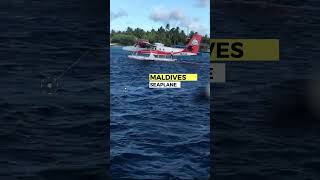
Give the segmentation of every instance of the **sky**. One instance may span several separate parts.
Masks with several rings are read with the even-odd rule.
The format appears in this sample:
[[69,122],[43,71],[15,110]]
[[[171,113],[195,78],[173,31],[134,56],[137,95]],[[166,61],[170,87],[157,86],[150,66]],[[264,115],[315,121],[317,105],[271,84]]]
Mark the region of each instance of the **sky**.
[[157,29],[161,26],[165,27],[167,23],[170,24],[170,28],[179,26],[178,27],[186,32],[194,31],[199,33],[202,35],[210,35],[210,0],[110,0],[110,30],[126,30],[128,26],[132,28],[141,28],[145,30]]

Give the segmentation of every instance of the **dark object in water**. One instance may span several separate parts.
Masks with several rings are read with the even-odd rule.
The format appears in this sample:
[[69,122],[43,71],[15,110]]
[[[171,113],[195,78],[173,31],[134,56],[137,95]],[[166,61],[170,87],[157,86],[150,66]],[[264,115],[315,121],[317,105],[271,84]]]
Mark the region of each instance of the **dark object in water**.
[[272,91],[273,96],[271,96],[270,103],[271,105],[269,113],[271,116],[271,121],[272,125],[276,127],[293,128],[313,128],[320,127],[320,118],[317,112],[319,109],[315,102],[319,102],[319,99],[314,98],[314,94],[311,93],[315,88],[316,83],[312,81],[306,80],[295,80],[293,81],[287,81],[275,87]]
[[59,83],[57,79],[52,77],[47,77],[49,78],[43,79],[41,81],[41,89],[43,93],[50,94],[55,94],[59,89]]

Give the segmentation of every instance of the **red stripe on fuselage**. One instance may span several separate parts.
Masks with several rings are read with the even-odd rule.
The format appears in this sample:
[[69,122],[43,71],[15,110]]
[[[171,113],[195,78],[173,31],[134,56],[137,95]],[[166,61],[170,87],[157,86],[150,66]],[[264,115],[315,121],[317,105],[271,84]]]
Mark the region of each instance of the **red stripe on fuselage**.
[[153,53],[151,54],[164,55],[171,55],[172,54],[173,55],[181,52],[167,52],[156,50],[141,50],[139,51],[135,51],[139,54],[149,54]]

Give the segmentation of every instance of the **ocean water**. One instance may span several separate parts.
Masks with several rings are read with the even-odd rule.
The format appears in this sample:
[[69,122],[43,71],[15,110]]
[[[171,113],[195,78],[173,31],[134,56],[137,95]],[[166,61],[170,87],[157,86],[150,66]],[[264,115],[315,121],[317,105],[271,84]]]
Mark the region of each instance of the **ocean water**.
[[315,180],[319,179],[320,156],[319,129],[320,118],[317,114],[319,106],[313,105],[312,99],[319,102],[319,100],[310,96],[311,92],[319,94],[317,87],[320,82],[310,81],[319,77],[312,74],[320,69],[315,66],[320,58],[319,47],[320,32],[319,19],[319,1],[312,0],[308,1],[262,1],[258,0],[250,1],[218,1],[211,12],[215,25],[212,30],[212,36],[220,38],[275,38],[280,39],[280,62],[238,62],[226,63],[227,79],[226,84],[212,84],[211,104],[212,120],[212,157],[211,166],[213,179],[218,180],[222,179],[235,180],[262,179],[283,180],[304,179]]
[[0,38],[0,140],[0,180],[22,179],[26,180],[59,179],[108,179],[108,144],[107,130],[108,126],[107,103],[108,84],[107,73],[107,50],[93,50],[62,77],[60,81],[60,90],[55,94],[49,94],[41,88],[41,81],[59,76],[62,72],[88,49],[107,46],[106,40],[107,10],[101,7],[107,7],[96,0],[89,3],[82,1],[31,1],[12,0],[0,2],[1,13]]
[[[209,55],[205,54],[194,57],[188,57],[182,58],[183,62],[151,62],[132,60],[127,58],[127,52],[123,51],[120,47],[112,47],[110,50],[110,67],[111,73],[110,77],[111,103],[110,141],[111,159],[111,174],[114,179],[189,179],[208,179],[210,167],[210,113],[209,99],[205,97],[205,89],[208,85],[209,79]],[[181,82],[182,89],[149,89],[148,84],[148,75],[152,73],[197,73],[199,77],[197,82]]]
[[[106,5],[98,1],[37,1],[5,0],[0,2],[1,13],[0,40],[0,129],[0,179],[69,179],[107,179],[109,163],[108,112],[108,51],[93,51],[63,77],[60,91],[54,96],[43,93],[40,86],[41,80],[57,76],[90,47],[105,48],[108,28]],[[259,38],[280,38],[281,61],[276,63],[227,63],[227,84],[211,85],[212,138],[211,151],[211,167],[213,179],[281,179],[318,179],[320,159],[319,154],[319,122],[310,111],[306,95],[309,80],[313,78],[312,71],[318,71],[314,64],[320,59],[319,50],[319,0],[299,1],[281,0],[277,1],[226,1],[216,1],[216,5],[211,12],[213,16],[212,36],[220,37]],[[150,136],[154,141],[143,139],[147,136],[134,138],[143,140],[142,145],[147,146],[158,153],[153,160],[161,166],[142,166],[142,164],[151,165],[148,148],[130,147],[135,150],[134,155],[123,153],[112,158],[119,158],[115,176],[154,177],[160,179],[207,176],[207,165],[208,153],[202,156],[199,152],[208,152],[209,135],[203,135],[207,128],[200,132],[191,127],[187,129],[186,124],[191,124],[200,129],[200,124],[188,119],[178,125],[174,137],[181,140],[182,145],[172,146],[175,141],[168,137],[164,146],[161,142],[154,144],[161,136],[173,137],[171,134]],[[191,90],[196,99],[191,98],[183,103],[187,95],[175,100],[182,106],[193,106],[185,109],[192,111],[198,106],[203,108],[201,92]],[[170,133],[176,121],[159,121],[160,117],[156,123],[147,126],[152,130],[169,123]],[[177,66],[178,71],[194,70],[199,68],[183,64]],[[166,99],[160,99],[153,95],[155,99],[154,103],[163,103],[159,110],[164,110]],[[180,113],[179,108],[167,106],[167,111]],[[190,134],[195,135],[189,142],[183,138]],[[179,160],[169,168],[169,162],[173,162],[173,157]],[[161,64],[151,64],[156,71]],[[142,74],[147,71],[139,71],[143,80],[148,79]],[[192,142],[198,142],[207,141],[193,147]],[[141,87],[147,87],[147,82],[141,82]],[[176,92],[166,89],[164,94]],[[131,157],[143,156],[143,162],[138,158]],[[144,111],[150,112],[151,110],[144,106]],[[120,163],[128,165],[121,169]],[[123,71],[130,71],[126,65]],[[180,129],[189,133],[182,132],[177,136]],[[122,92],[125,82],[118,92]],[[132,94],[132,88],[128,88],[128,92]],[[176,119],[178,115],[169,114]],[[136,100],[132,105],[139,104]],[[156,91],[160,96],[162,91]],[[147,69],[142,65],[140,69]],[[140,95],[139,90],[134,92]],[[170,152],[161,153],[161,150]]]

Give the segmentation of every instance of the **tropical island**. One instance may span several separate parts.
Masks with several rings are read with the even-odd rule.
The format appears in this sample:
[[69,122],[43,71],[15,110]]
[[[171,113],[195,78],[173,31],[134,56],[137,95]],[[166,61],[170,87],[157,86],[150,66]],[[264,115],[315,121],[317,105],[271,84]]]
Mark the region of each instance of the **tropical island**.
[[[151,43],[160,42],[167,46],[184,46],[188,41],[196,32],[192,31],[188,34],[183,30],[182,30],[178,27],[169,28],[171,27],[168,23],[165,28],[161,26],[161,27],[157,29],[158,30],[153,29],[149,31],[146,31],[140,28],[136,28],[134,29],[130,27],[129,27],[124,31],[119,31],[111,30],[110,43],[124,45],[131,45],[135,43],[138,39],[145,39],[149,41]],[[208,35],[204,35],[201,44],[206,47],[209,43],[209,39]]]

